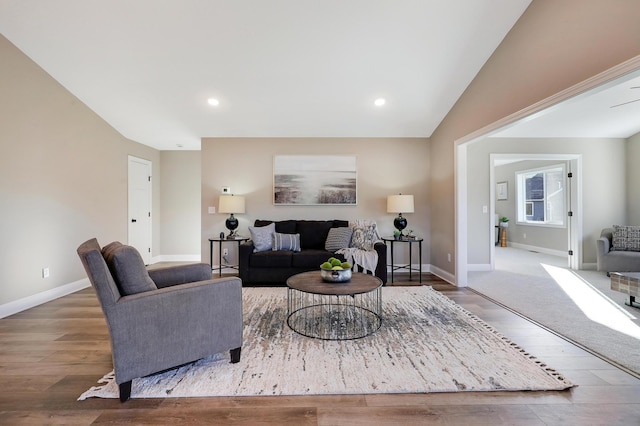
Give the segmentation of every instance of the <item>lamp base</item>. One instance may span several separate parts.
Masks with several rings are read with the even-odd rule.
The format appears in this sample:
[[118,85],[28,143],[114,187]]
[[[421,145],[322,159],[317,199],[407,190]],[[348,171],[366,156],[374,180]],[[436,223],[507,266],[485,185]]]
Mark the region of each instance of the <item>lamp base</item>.
[[401,236],[403,235],[402,232],[407,226],[408,222],[407,222],[406,218],[403,217],[401,213],[400,212],[399,216],[394,219],[394,227],[399,231]]
[[237,219],[231,214],[229,218],[226,220],[225,224],[228,230],[230,231],[228,236],[226,237],[229,239],[233,239],[236,235],[236,230],[239,224]]

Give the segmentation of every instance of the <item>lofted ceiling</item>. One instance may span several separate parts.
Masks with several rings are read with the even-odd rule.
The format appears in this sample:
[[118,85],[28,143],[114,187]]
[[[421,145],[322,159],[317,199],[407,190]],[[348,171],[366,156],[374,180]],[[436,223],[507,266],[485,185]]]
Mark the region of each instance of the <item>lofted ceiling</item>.
[[[62,85],[127,138],[163,150],[200,148],[200,137],[429,137],[532,0],[215,0],[0,0],[0,32]],[[373,105],[379,97],[387,101],[382,107]],[[207,99],[216,98],[220,104],[211,107]]]

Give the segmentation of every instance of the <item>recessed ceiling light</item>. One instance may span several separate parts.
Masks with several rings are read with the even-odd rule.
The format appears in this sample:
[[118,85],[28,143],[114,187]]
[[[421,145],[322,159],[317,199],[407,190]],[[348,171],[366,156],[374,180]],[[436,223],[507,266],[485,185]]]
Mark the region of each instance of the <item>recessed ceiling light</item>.
[[374,103],[377,106],[383,106],[386,102],[387,101],[383,98],[379,98],[375,100]]
[[217,106],[219,105],[219,101],[217,99],[213,98],[209,98],[207,102],[208,102],[209,105],[213,106]]

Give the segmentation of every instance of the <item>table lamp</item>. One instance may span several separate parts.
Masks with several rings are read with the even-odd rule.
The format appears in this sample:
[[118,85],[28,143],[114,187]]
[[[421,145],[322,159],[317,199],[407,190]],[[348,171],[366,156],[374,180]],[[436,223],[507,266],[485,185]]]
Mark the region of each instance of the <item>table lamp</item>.
[[414,213],[414,199],[413,195],[404,195],[401,194],[397,195],[391,195],[387,197],[387,213],[398,213],[398,217],[394,218],[394,227],[399,231],[402,237],[402,231],[407,227],[407,220],[401,215],[404,213]]
[[234,216],[234,214],[245,214],[245,198],[242,196],[238,196],[231,194],[233,195],[221,195],[219,198],[219,213],[230,213],[230,217],[225,222],[227,228],[230,232],[226,239],[231,239],[235,238],[238,225],[238,220]]

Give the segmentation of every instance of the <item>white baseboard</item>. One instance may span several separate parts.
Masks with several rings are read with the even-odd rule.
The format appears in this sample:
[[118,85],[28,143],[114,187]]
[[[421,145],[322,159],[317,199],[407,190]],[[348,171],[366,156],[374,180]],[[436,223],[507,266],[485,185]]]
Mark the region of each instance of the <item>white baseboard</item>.
[[581,269],[584,270],[597,270],[597,263],[583,263]]
[[546,248],[539,247],[518,243],[513,242],[509,242],[509,246],[520,249],[537,252],[539,253],[557,256],[562,257],[566,257],[569,255],[566,251],[550,249]]
[[476,272],[479,271],[492,271],[491,266],[490,264],[468,264],[467,266],[467,270]]
[[88,287],[91,285],[87,277],[81,280],[77,281],[20,299],[1,305],[0,306],[0,318],[3,318],[31,308],[67,295]]
[[429,272],[450,283],[450,284],[457,285],[456,283],[455,276],[452,274],[439,268],[432,265],[429,265]]

